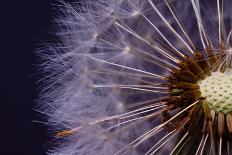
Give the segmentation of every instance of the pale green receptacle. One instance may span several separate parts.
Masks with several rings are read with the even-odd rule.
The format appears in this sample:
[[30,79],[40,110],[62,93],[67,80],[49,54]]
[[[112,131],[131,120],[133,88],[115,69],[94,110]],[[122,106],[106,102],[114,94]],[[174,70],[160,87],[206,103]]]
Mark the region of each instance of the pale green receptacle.
[[206,101],[211,109],[216,111],[217,112],[222,112],[225,114],[232,111],[232,70],[230,69],[223,73],[219,72],[220,71],[214,72],[212,72],[211,76],[209,76],[205,79],[201,81],[198,82],[198,83],[200,87],[201,95],[202,97],[206,97]]

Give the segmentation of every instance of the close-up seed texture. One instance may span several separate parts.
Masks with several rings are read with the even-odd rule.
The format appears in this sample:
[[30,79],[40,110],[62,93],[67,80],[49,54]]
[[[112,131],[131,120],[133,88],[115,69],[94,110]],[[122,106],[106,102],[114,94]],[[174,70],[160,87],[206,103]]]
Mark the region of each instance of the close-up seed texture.
[[56,10],[55,24],[52,28],[54,40],[37,50],[41,59],[44,77],[42,81],[43,87],[39,101],[39,112],[47,118],[47,123],[50,128],[49,132],[55,138],[46,154],[55,155],[152,155],[232,155],[232,0],[226,0],[136,0],[80,0],[66,1],[60,0],[53,4]]

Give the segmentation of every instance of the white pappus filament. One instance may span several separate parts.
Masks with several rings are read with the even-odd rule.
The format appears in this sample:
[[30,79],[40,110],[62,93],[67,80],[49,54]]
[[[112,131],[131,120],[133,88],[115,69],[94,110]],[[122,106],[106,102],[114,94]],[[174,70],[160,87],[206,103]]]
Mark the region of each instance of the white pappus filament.
[[[43,61],[42,66],[44,72],[42,96],[40,100],[41,109],[38,110],[47,116],[49,125],[54,129],[54,136],[60,144],[55,144],[46,154],[57,155],[86,155],[98,154],[102,155],[141,154],[147,155],[158,154],[210,154],[229,155],[232,151],[232,113],[231,106],[227,104],[232,104],[231,97],[227,97],[226,104],[223,99],[219,100],[223,104],[222,108],[213,108],[220,105],[214,104],[212,93],[207,96],[209,90],[211,86],[207,81],[215,83],[211,78],[217,79],[215,88],[219,89],[224,73],[231,73],[232,67],[232,0],[214,0],[210,1],[198,0],[74,0],[66,1],[58,0],[54,6],[58,9],[54,33],[57,40],[38,51]],[[231,82],[229,74],[227,80],[223,86],[223,92],[231,92],[231,87],[227,87]],[[222,78],[216,78],[216,75],[222,75]],[[223,96],[218,94],[214,96]]]

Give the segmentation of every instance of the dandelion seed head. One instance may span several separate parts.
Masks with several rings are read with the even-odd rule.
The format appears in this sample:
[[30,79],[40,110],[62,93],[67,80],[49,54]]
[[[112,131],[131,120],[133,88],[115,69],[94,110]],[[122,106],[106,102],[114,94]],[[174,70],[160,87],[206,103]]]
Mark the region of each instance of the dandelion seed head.
[[48,121],[52,128],[60,144],[51,149],[50,154],[60,155],[95,154],[112,155],[143,154],[147,155],[158,154],[216,154],[229,154],[232,150],[232,101],[231,96],[232,56],[231,41],[232,31],[231,0],[217,0],[209,1],[189,0],[183,1],[174,0],[84,0],[69,2],[60,0],[58,7],[57,31],[56,36],[58,41],[41,50],[41,57],[45,61],[42,66],[45,72],[42,104],[41,108],[48,117]]

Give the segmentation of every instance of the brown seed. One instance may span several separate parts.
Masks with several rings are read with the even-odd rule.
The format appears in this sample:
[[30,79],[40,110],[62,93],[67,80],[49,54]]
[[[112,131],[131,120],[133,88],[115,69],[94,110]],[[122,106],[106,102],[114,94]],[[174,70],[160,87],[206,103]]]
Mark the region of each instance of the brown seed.
[[229,133],[232,134],[232,114],[230,113],[229,112],[226,116],[227,125]]
[[223,136],[224,128],[224,120],[225,122],[224,114],[221,112],[219,112],[218,115],[218,133],[219,137],[222,137]]

